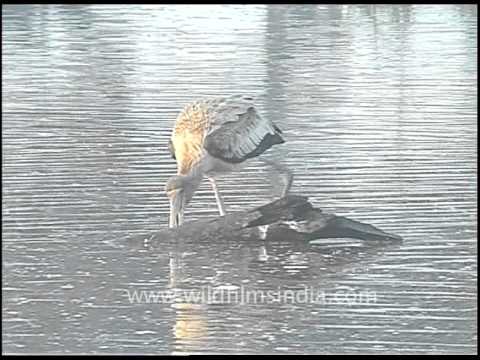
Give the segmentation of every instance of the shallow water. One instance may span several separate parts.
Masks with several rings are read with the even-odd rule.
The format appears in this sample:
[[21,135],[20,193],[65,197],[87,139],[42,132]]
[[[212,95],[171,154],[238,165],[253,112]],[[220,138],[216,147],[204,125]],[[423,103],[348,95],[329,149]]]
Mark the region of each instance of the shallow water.
[[[4,353],[388,353],[476,353],[477,335],[477,222],[477,129],[477,11],[475,6],[109,6],[55,6],[3,6],[3,109],[3,207],[2,337]],[[271,150],[267,157],[285,162],[296,174],[292,191],[308,195],[315,206],[362,221],[405,237],[402,245],[368,245],[356,240],[318,244],[237,242],[232,241],[166,244],[155,249],[130,246],[122,239],[163,229],[168,223],[168,203],[162,188],[176,167],[167,150],[167,140],[177,112],[193,98],[246,92],[254,97],[262,114],[271,118],[283,129],[287,143]],[[311,302],[278,301],[269,303],[240,302],[195,304],[179,297],[175,303],[130,303],[127,293],[137,290],[172,291],[205,289],[283,291],[307,288],[335,297],[335,301]],[[256,160],[241,172],[218,181],[229,211],[245,209],[270,201],[278,189],[274,176]],[[217,214],[212,192],[205,181],[186,214],[188,220]],[[370,294],[369,302],[348,302],[356,294]]]

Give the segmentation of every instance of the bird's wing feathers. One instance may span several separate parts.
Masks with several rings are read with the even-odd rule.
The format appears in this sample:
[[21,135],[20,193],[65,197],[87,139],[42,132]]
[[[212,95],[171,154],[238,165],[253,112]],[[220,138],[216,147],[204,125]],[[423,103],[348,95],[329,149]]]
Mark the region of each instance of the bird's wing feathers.
[[230,163],[239,163],[249,158],[257,156],[264,152],[272,146],[283,142],[280,129],[272,122],[259,116],[254,106],[252,98],[244,96],[232,96],[230,97],[196,101],[186,106],[179,114],[172,134],[170,148],[176,159],[179,173],[183,174],[188,173],[193,166],[200,161],[206,151],[212,156]]
[[204,141],[203,147],[210,155],[228,162],[234,163],[238,163],[252,157],[258,156],[272,146],[284,142],[280,135],[281,131],[270,121],[259,116],[254,106],[252,98],[240,97],[231,97],[218,102],[213,106],[209,107],[208,115],[211,120],[210,129]]

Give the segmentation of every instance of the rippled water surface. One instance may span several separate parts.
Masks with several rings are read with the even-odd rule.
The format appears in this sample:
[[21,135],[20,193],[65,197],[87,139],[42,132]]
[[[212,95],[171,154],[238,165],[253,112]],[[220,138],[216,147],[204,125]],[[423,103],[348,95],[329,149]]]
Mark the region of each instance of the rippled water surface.
[[[2,324],[4,353],[301,353],[475,353],[477,337],[476,117],[477,113],[477,8],[468,6],[3,6],[2,20],[3,202]],[[402,245],[370,245],[357,241],[311,245],[292,243],[227,241],[171,244],[153,249],[127,245],[122,239],[163,229],[168,223],[168,202],[162,188],[177,167],[167,152],[167,140],[177,112],[193,98],[246,92],[254,97],[262,114],[273,119],[283,129],[287,143],[268,152],[271,159],[282,159],[296,174],[292,191],[308,195],[316,207],[363,221],[405,237]],[[179,298],[173,303],[129,302],[128,291],[200,290],[204,289],[284,291],[308,288],[328,294],[376,294],[370,302],[325,301],[321,303],[300,301],[197,303]],[[272,173],[255,160],[240,174],[226,176],[218,181],[229,211],[245,209],[270,201],[276,188]],[[191,219],[217,214],[213,193],[205,181],[185,215]]]

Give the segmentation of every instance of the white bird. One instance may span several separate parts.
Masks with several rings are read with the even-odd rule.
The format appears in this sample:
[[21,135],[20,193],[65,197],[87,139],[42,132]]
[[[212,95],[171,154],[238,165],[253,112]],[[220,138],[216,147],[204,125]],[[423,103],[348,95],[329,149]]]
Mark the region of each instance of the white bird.
[[[173,157],[177,162],[177,175],[169,179],[165,189],[170,201],[170,208],[169,227],[176,227],[182,224],[185,206],[189,203],[204,177],[208,178],[213,189],[221,217],[225,214],[225,206],[216,184],[215,177],[220,174],[238,170],[240,165],[249,159],[260,155],[276,144],[281,144],[285,142],[281,135],[282,131],[271,121],[260,116],[255,108],[251,97],[237,95],[223,98],[207,99],[196,101],[186,106],[177,117],[169,144],[170,151]],[[285,185],[282,196],[286,195],[291,185],[293,176],[286,168],[270,162],[274,166],[285,176]]]

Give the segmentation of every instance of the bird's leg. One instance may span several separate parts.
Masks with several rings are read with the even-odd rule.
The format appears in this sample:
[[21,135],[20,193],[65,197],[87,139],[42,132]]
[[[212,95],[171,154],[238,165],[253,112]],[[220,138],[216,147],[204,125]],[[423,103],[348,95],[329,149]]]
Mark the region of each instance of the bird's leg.
[[259,234],[259,236],[261,240],[265,240],[267,237],[269,225],[261,225],[263,226],[258,226]]
[[281,197],[283,197],[287,195],[290,189],[293,182],[293,172],[284,165],[274,161],[263,158],[261,158],[261,161],[270,166],[278,172],[283,178],[284,182],[284,186],[282,192]]
[[226,213],[225,206],[223,202],[223,200],[219,192],[215,179],[212,177],[210,177],[209,180],[212,186],[215,196],[219,211],[220,215],[220,216],[224,216]]
[[286,196],[288,193],[292,185],[293,181],[293,172],[287,168],[286,167],[284,168],[286,171],[284,173],[285,184],[284,188],[282,192],[282,197]]

